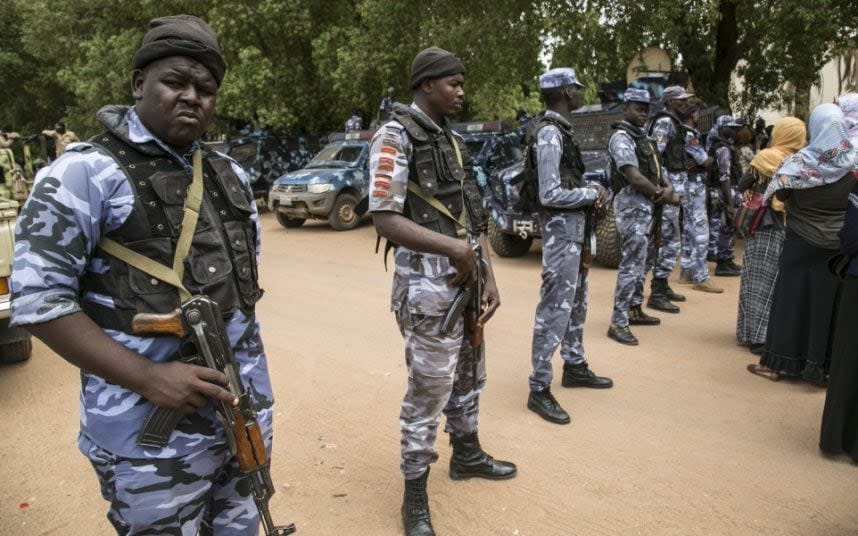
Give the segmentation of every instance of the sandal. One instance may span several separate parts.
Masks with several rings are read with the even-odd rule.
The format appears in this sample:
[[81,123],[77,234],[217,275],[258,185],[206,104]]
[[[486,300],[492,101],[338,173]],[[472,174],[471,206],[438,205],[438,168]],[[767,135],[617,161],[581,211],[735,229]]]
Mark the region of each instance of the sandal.
[[781,375],[777,372],[764,366],[758,364],[752,363],[747,366],[747,370],[753,374],[763,377],[771,381],[776,382],[780,380]]

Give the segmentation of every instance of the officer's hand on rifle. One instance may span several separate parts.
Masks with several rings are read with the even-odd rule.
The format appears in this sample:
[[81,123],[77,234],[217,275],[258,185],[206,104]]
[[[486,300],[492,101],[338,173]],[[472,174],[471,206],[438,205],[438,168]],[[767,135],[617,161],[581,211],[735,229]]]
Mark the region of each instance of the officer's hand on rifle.
[[237,404],[237,399],[228,388],[227,377],[222,373],[207,367],[187,364],[175,361],[164,363],[151,363],[141,384],[140,394],[156,406],[179,411],[185,414],[193,414],[206,404],[209,398],[217,399],[233,405]]
[[483,326],[489,321],[500,306],[500,298],[497,286],[493,278],[488,278],[485,284],[481,302],[481,307],[482,313],[478,319],[478,323],[481,328]]
[[595,183],[590,183],[588,186],[596,190],[597,196],[596,200],[594,204],[596,208],[600,208],[607,204],[610,197],[608,190],[604,188],[601,184]]
[[476,264],[477,260],[474,252],[466,240],[460,240],[454,254],[450,256],[451,261],[457,272],[451,281],[451,285],[455,287],[462,287],[460,286],[470,287],[473,285],[476,272]]

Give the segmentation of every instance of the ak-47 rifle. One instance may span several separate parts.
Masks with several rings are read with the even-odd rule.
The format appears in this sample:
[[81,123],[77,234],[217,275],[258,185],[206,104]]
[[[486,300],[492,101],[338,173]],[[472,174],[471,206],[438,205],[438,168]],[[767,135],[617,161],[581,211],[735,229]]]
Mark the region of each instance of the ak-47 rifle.
[[[217,303],[205,296],[199,295],[185,301],[180,308],[169,314],[136,314],[133,320],[132,329],[135,334],[170,334],[181,338],[187,335],[196,347],[199,357],[184,358],[183,362],[198,364],[222,372],[228,379],[229,389],[238,400],[238,404],[234,406],[220,400],[217,410],[225,426],[229,449],[237,459],[241,471],[250,482],[254,500],[257,506],[266,536],[286,536],[296,531],[294,524],[274,526],[267,503],[275,491],[270,475],[270,463],[250,395],[243,385],[232,349],[227,338],[222,318]],[[164,446],[181,416],[179,412],[162,408],[155,408],[149,417],[137,443],[146,446]]]
[[472,352],[472,368],[473,380],[475,384],[479,381],[479,366],[484,354],[484,330],[478,319],[482,313],[482,299],[485,277],[482,254],[482,247],[479,234],[469,233],[468,238],[469,244],[476,257],[476,272],[474,285],[467,288],[463,286],[458,292],[453,302],[445,315],[440,329],[442,334],[446,334],[450,332],[460,316],[464,314],[465,322],[465,334],[469,339]]

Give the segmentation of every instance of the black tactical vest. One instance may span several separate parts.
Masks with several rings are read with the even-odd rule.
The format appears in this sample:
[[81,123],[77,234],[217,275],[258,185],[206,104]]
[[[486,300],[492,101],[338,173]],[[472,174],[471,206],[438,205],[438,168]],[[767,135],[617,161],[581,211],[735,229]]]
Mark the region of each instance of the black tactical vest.
[[[612,123],[611,128],[615,130],[621,130],[629,134],[635,143],[635,152],[638,162],[638,168],[641,174],[656,186],[661,185],[660,169],[655,159],[659,159],[657,147],[653,140],[643,131],[624,121]],[[612,188],[615,193],[628,183],[625,177],[617,167],[613,157],[611,159],[611,174]]]
[[[205,294],[218,303],[225,319],[229,319],[237,308],[250,314],[263,292],[258,285],[256,254],[257,228],[250,218],[253,210],[247,191],[234,172],[228,160],[204,148],[204,195],[199,219],[185,266],[183,284],[191,294]],[[171,267],[183,217],[185,197],[193,175],[171,157],[145,155],[110,132],[90,139],[96,150],[107,154],[113,158],[129,179],[135,198],[131,213],[122,225],[105,236],[167,267]],[[103,273],[87,272],[82,281],[81,293],[91,292],[111,296],[116,309],[81,299],[83,310],[102,327],[130,332],[132,317],[138,313],[169,313],[181,306],[177,289],[150,276],[102,251],[108,269]]]
[[[560,177],[561,187],[565,189],[571,189],[585,186],[584,179],[585,168],[581,154],[580,147],[575,139],[572,129],[567,125],[546,114],[541,116],[534,127],[533,143],[536,143],[538,133],[544,126],[553,125],[560,131],[563,144],[563,151],[560,161]],[[532,158],[535,158],[536,150],[531,150]]]
[[687,155],[685,149],[685,138],[686,128],[678,118],[673,114],[664,110],[655,115],[649,129],[649,134],[652,135],[654,125],[661,117],[669,117],[673,125],[673,133],[668,140],[662,159],[665,168],[670,171],[675,172],[686,171],[686,161]]
[[[454,218],[459,219],[467,207],[466,219],[473,233],[483,233],[486,224],[479,192],[472,177],[459,162],[452,141],[453,134],[447,130],[439,132],[419,114],[414,112],[407,106],[397,103],[393,111],[393,119],[403,125],[413,148],[413,156],[409,164],[409,181],[415,182],[426,196],[433,197],[445,206]],[[459,237],[456,224],[434,207],[416,195],[406,195],[405,209],[403,215],[418,224],[433,231],[452,237]],[[464,164],[468,160],[463,143],[458,144]]]
[[[730,152],[730,179],[731,185],[736,186],[743,175],[739,158],[738,152],[732,144],[722,138],[716,137],[711,146],[708,154],[714,158],[717,148],[726,147]],[[709,184],[716,187],[720,182],[720,171],[718,167],[716,157],[716,162],[710,167],[710,179]]]

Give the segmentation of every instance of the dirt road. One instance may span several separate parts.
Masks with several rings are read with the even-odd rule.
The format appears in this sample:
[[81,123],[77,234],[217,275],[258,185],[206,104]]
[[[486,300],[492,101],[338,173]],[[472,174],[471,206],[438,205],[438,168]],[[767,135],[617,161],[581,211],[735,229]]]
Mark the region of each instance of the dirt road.
[[[734,343],[737,279],[719,279],[728,289],[722,296],[690,292],[680,315],[664,315],[661,327],[636,329],[642,345],[629,349],[607,339],[615,271],[598,268],[591,270],[590,311],[584,339],[592,369],[615,380],[615,388],[605,391],[562,389],[557,378],[554,393],[574,419],[567,427],[547,423],[526,409],[530,335],[540,276],[538,248],[522,259],[494,259],[503,305],[487,329],[489,383],[482,400],[480,436],[490,454],[517,462],[520,476],[508,482],[452,481],[445,474],[450,451],[443,433],[437,442],[440,455],[429,482],[433,520],[440,535],[849,535],[858,534],[858,467],[845,460],[823,458],[816,447],[824,392],[801,384],[773,383],[749,374],[744,367],[753,357]],[[400,535],[399,510],[403,485],[398,468],[398,411],[405,384],[402,343],[388,308],[391,274],[384,271],[381,256],[374,255],[375,234],[369,223],[352,232],[337,233],[322,223],[287,231],[265,213],[262,282],[267,292],[258,310],[277,397],[275,448],[272,473],[278,490],[270,505],[277,520],[297,522],[300,535]],[[0,535],[111,535],[93,472],[76,447],[78,373],[38,342],[32,359],[23,365],[0,368]]]

